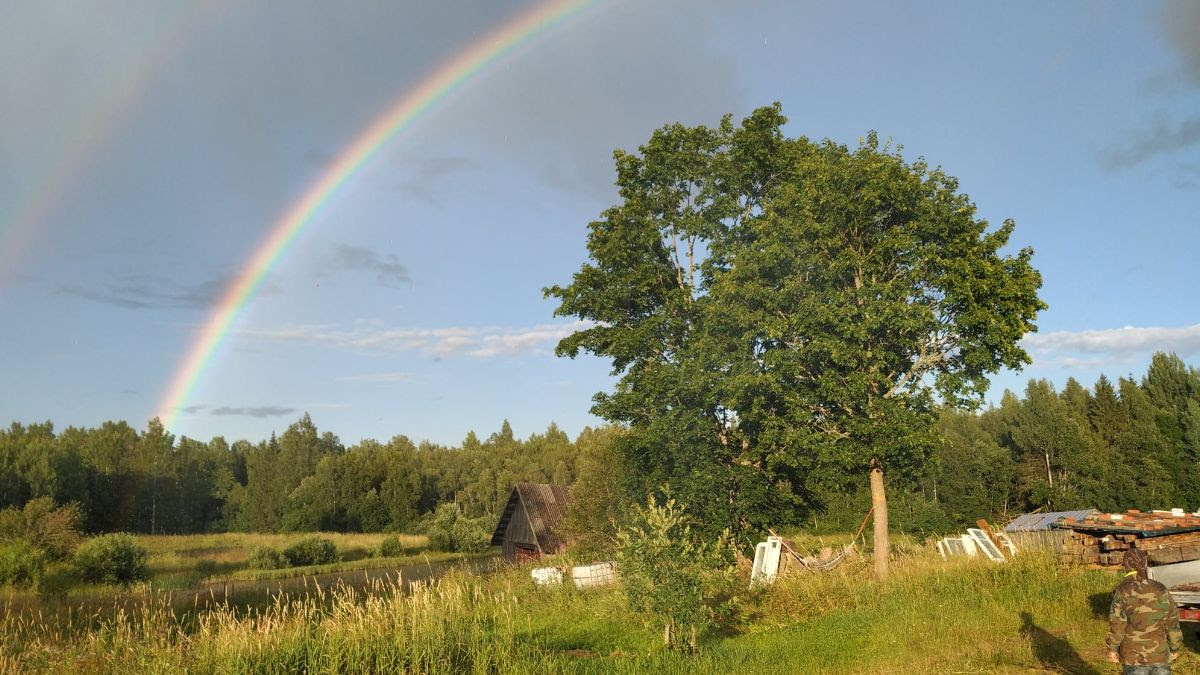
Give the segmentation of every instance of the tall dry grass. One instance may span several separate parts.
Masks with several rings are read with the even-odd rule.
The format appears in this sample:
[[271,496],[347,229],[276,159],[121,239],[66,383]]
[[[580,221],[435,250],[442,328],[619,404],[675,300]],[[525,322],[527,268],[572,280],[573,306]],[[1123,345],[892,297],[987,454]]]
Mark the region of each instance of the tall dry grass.
[[148,603],[131,613],[122,612],[78,633],[44,627],[35,620],[0,618],[0,630],[6,639],[0,645],[0,672],[100,673],[161,672],[230,673],[361,673],[370,672],[477,673],[513,670],[518,659],[516,597],[512,591],[463,573],[433,583],[413,585],[406,593],[398,582],[378,582],[365,593],[349,587],[319,589],[302,597],[279,596],[263,610],[243,614],[227,606],[192,617],[177,617],[164,602]]

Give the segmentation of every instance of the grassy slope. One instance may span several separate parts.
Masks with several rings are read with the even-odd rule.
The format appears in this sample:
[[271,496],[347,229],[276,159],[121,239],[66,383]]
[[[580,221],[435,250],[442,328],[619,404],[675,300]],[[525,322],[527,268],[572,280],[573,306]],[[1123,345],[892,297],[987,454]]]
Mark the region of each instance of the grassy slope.
[[[560,615],[548,620],[534,619],[529,632],[554,652],[544,665],[560,672],[761,672],[782,667],[793,672],[880,673],[1018,673],[1044,671],[1108,673],[1113,669],[1104,659],[1105,614],[1111,588],[1117,580],[1111,573],[1059,569],[1047,557],[1030,555],[1005,566],[965,560],[946,563],[919,555],[898,562],[895,578],[883,585],[870,580],[869,561],[852,561],[832,574],[790,578],[768,593],[757,619],[739,635],[708,640],[701,655],[693,659],[656,654],[647,630],[634,630],[615,608],[590,617],[585,606],[596,606],[593,598],[578,606],[564,602],[571,616],[580,615],[580,626]],[[1193,651],[1176,662],[1176,673],[1200,673],[1194,636],[1188,640]],[[564,658],[563,652],[572,648],[578,656]]]
[[[833,573],[787,578],[758,600],[754,616],[738,634],[706,637],[699,657],[664,655],[656,644],[657,631],[629,615],[618,590],[535,589],[521,568],[489,577],[454,576],[434,588],[406,595],[383,587],[365,602],[361,595],[276,605],[265,614],[250,618],[217,612],[187,630],[148,610],[119,624],[67,642],[36,637],[36,626],[19,641],[0,642],[0,670],[20,664],[32,670],[116,672],[190,670],[194,672],[359,672],[375,670],[434,672],[652,672],[711,673],[744,672],[937,673],[1114,672],[1104,659],[1105,610],[1115,574],[1058,568],[1046,556],[1028,555],[1004,566],[963,560],[946,563],[927,553],[912,553],[896,561],[894,579],[882,584],[871,581],[869,560],[852,560]],[[1200,673],[1200,661],[1193,650],[1176,663],[1175,673]]]

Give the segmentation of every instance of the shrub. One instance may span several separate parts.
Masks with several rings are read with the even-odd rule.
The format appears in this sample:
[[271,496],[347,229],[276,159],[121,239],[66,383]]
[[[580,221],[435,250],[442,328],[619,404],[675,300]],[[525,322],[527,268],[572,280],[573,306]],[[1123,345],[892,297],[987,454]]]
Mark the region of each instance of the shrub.
[[148,579],[147,552],[139,546],[133,536],[123,533],[118,533],[99,536],[84,542],[75,554],[75,564],[84,580],[95,583],[127,585]]
[[393,535],[384,538],[380,543],[378,553],[382,557],[397,557],[402,556],[410,552],[409,548],[405,547],[401,540],[398,536]]
[[0,585],[28,586],[40,577],[45,564],[45,558],[42,552],[25,541],[10,541],[0,546]]
[[293,567],[325,564],[337,562],[339,558],[336,546],[331,539],[317,536],[310,536],[302,539],[283,551],[283,556],[287,561],[288,565]]
[[256,546],[251,551],[248,559],[248,563],[251,568],[260,569],[280,569],[288,566],[288,562],[281,551],[272,547],[266,546]]
[[475,553],[484,551],[490,544],[491,532],[489,528],[491,522],[490,518],[472,519],[464,515],[456,503],[444,503],[439,505],[427,530],[431,548],[442,551]]
[[645,507],[633,508],[629,524],[618,532],[618,566],[629,607],[663,628],[664,642],[669,649],[692,652],[696,649],[697,635],[713,625],[719,616],[728,612],[735,581],[733,552],[727,533],[715,543],[704,542],[692,532],[682,507],[670,498],[661,506],[650,496]]
[[60,561],[69,559],[82,540],[79,530],[84,515],[78,505],[72,503],[58,508],[50,497],[40,497],[28,501],[21,510],[11,507],[0,510],[0,539],[25,541],[42,552],[47,561]]
[[453,532],[453,550],[468,553],[479,553],[485,551],[490,545],[492,532],[487,525],[491,524],[489,518],[473,519],[463,517],[455,525]]
[[195,572],[200,580],[205,580],[217,574],[220,570],[220,566],[215,560],[209,559],[202,559],[196,562]]
[[81,580],[77,568],[69,562],[48,563],[36,583],[36,589],[39,596],[44,600],[60,599],[66,596],[67,592]]

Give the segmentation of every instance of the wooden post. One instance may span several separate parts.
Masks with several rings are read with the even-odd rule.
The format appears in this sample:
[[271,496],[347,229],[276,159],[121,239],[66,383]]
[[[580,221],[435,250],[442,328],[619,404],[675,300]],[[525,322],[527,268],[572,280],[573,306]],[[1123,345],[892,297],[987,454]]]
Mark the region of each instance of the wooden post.
[[872,502],[874,513],[874,557],[877,580],[886,580],[889,575],[889,548],[886,493],[885,495],[882,464],[877,460],[872,460],[870,471],[870,482]]

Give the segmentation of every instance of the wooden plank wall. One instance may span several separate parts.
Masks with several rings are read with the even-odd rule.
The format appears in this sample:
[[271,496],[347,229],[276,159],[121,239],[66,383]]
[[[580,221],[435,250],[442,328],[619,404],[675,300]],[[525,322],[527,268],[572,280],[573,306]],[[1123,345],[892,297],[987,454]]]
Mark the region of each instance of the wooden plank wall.
[[536,546],[534,535],[529,523],[529,519],[523,503],[519,501],[505,531],[503,545],[503,551],[506,558],[513,558],[515,554],[515,544],[522,544],[528,546]]

